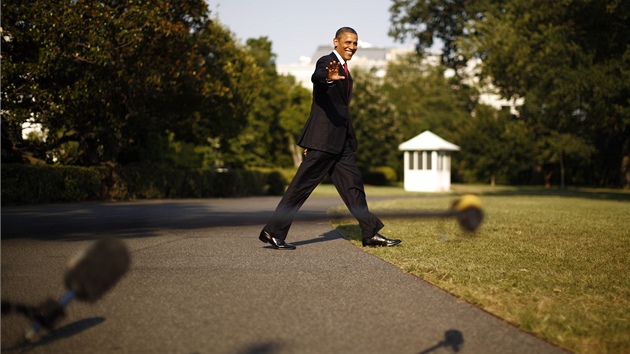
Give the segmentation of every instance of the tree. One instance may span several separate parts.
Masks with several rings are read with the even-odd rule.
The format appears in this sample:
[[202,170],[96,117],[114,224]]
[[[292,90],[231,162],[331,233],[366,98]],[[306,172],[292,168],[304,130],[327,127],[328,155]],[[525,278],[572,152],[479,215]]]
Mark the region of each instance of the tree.
[[270,155],[275,153],[274,145],[278,140],[278,130],[274,129],[281,105],[280,94],[278,94],[278,79],[275,67],[275,55],[272,51],[272,44],[266,36],[256,39],[248,39],[246,43],[249,50],[255,60],[255,64],[261,72],[263,81],[258,94],[252,102],[251,108],[247,117],[247,123],[239,133],[229,142],[232,158],[230,164],[237,167],[242,166],[273,166],[275,158]]
[[280,124],[280,116],[287,103],[290,88],[288,84],[280,78],[276,71],[275,60],[276,56],[272,51],[272,44],[266,36],[255,39],[251,38],[246,41],[249,51],[255,59],[256,66],[261,70],[263,82],[258,94],[252,102],[250,111],[247,117],[247,123],[242,131],[230,141],[230,148],[232,152],[232,160],[230,161],[233,166],[264,167],[285,166],[290,164],[290,157],[285,140],[285,134]]
[[397,62],[390,63],[383,84],[383,90],[391,103],[395,106],[401,125],[404,140],[410,139],[426,130],[430,130],[448,140],[457,141],[461,124],[470,116],[469,110],[473,105],[471,98],[472,94],[468,87],[456,85],[445,77],[443,65],[434,66],[423,64],[422,56],[412,55]]
[[524,98],[525,104],[520,111],[520,116],[534,133],[555,131],[560,136],[571,136],[584,142],[583,146],[595,146],[596,154],[591,163],[576,173],[584,183],[603,185],[628,185],[630,150],[630,65],[630,3],[616,0],[595,1],[567,0],[552,2],[541,0],[427,1],[395,0],[391,9],[393,28],[391,33],[400,39],[411,34],[423,50],[435,37],[445,40],[444,62],[455,68],[467,59],[474,57],[482,59],[482,79],[486,76],[505,98]]
[[[195,144],[208,144],[208,138],[226,141],[243,126],[248,107],[257,90],[258,73],[246,51],[235,44],[232,34],[209,17],[206,4],[203,0],[165,2],[154,0],[137,1],[123,0],[96,1],[90,0],[29,0],[2,4],[3,20],[3,110],[2,122],[14,146],[20,142],[19,130],[24,122],[30,119],[40,124],[48,132],[41,158],[68,164],[93,165],[108,162],[133,162],[150,156],[152,135],[166,140],[172,132],[175,140]],[[75,155],[64,154],[71,148],[77,150]]]
[[[581,156],[590,155],[594,146],[599,156],[582,169],[583,181],[588,184],[611,185],[621,186],[628,183],[628,171],[623,169],[623,161],[630,156],[630,84],[627,67],[630,56],[630,29],[627,25],[630,8],[627,2],[607,1],[568,1],[546,4],[543,11],[540,1],[509,1],[503,12],[493,14],[479,27],[484,36],[479,38],[478,46],[485,52],[485,72],[492,77],[505,96],[519,95],[527,99],[521,115],[537,131],[542,133],[541,139],[556,142],[562,137],[571,137],[571,145],[582,147],[570,150]],[[554,151],[541,151],[541,159],[555,155]],[[520,16],[523,12],[530,16]]]
[[552,183],[552,178],[556,171],[559,171],[560,178],[559,183],[561,189],[565,189],[566,173],[566,167],[572,163],[574,166],[589,165],[591,157],[595,149],[583,139],[567,133],[559,133],[555,131],[550,131],[545,135],[538,138],[535,145],[536,157],[536,165],[541,167],[543,173],[544,183],[545,187],[549,188]]
[[486,182],[493,186],[497,183],[507,184],[512,183],[524,183],[523,175],[529,173],[530,167],[527,162],[533,160],[534,156],[530,148],[534,143],[534,138],[532,133],[523,121],[514,118],[508,110],[498,111],[488,105],[478,105],[469,119],[465,121],[459,129],[459,144],[461,148],[456,166],[458,172],[464,180],[471,182]]
[[251,38],[247,40],[247,47],[255,59],[257,67],[261,70],[264,84],[260,87],[259,94],[252,103],[246,126],[230,143],[233,158],[231,163],[236,166],[259,167],[283,167],[298,166],[301,161],[301,150],[295,144],[304,122],[308,116],[310,105],[310,92],[297,84],[293,77],[278,75],[275,62],[276,55],[272,52],[272,44],[266,36],[255,39]]
[[289,87],[288,97],[284,109],[281,111],[279,124],[285,135],[285,139],[292,158],[293,166],[297,168],[302,161],[302,149],[296,145],[297,140],[303,128],[304,124],[310,113],[311,99],[312,95],[310,91],[298,84],[294,77],[290,76],[280,76],[281,80]]
[[359,168],[363,171],[369,171],[371,167],[389,166],[396,171],[401,170],[400,165],[401,156],[397,146],[402,142],[402,127],[394,104],[390,101],[389,97],[383,94],[382,85],[382,79],[378,78],[374,69],[368,72],[358,69],[354,69],[352,75],[354,80],[353,97],[351,102],[352,122],[359,143],[359,147],[355,155]]
[[451,0],[447,1],[439,0],[393,0],[390,9],[392,26],[388,34],[401,42],[410,37],[415,40],[418,53],[422,53],[433,45],[438,38],[443,43],[442,58],[442,63],[447,67],[458,71],[465,66],[467,61],[470,57],[465,56],[460,44],[463,37],[474,37],[475,33],[474,28],[468,27],[469,23],[474,23],[484,17],[484,9],[494,0],[479,0],[475,1],[459,0]]

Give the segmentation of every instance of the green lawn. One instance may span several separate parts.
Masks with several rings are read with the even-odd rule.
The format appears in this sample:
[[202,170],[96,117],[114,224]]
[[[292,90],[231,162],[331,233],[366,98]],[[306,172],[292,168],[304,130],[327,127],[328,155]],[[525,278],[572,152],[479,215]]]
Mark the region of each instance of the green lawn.
[[[563,191],[532,188],[465,186],[454,185],[454,194],[407,194],[399,188],[367,187],[368,202],[371,196],[413,196],[396,200],[371,202],[370,207],[377,215],[400,209],[427,210],[446,210],[457,196],[466,193],[479,194],[486,217],[476,234],[465,234],[453,219],[401,219],[382,217],[386,227],[381,231],[385,236],[403,239],[403,245],[396,247],[365,250],[509,322],[550,342],[578,353],[628,353],[630,346],[630,192],[592,189],[575,189]],[[334,221],[334,225],[355,244],[360,245],[360,231],[354,218]],[[335,193],[331,186],[320,186],[315,194],[326,195]]]

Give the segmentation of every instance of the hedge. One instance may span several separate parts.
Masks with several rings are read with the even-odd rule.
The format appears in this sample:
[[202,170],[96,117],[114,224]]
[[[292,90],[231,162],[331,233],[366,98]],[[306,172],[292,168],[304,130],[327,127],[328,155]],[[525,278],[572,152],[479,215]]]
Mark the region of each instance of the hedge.
[[32,165],[2,164],[1,173],[2,189],[2,205],[17,205],[112,200],[154,199],[177,198],[238,197],[272,194],[281,195],[287,182],[280,173],[273,171],[268,172],[244,170],[221,172],[210,170],[190,170],[174,169],[163,166],[86,167],[46,165]]
[[381,166],[379,167],[374,167],[367,171],[362,171],[363,180],[365,184],[372,185],[381,186],[390,185],[398,181],[398,177],[394,169],[388,166]]

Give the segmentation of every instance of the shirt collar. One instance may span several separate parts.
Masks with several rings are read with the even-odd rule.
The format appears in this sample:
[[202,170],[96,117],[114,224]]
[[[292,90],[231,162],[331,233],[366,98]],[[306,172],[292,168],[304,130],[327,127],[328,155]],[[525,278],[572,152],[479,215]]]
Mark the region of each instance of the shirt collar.
[[333,52],[336,56],[340,65],[344,65],[345,63],[346,62],[336,50],[333,50]]

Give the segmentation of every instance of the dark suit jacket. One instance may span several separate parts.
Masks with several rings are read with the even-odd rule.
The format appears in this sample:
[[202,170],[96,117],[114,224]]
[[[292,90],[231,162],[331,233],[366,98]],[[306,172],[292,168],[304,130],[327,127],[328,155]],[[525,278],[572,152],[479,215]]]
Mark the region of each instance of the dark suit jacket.
[[[358,146],[356,135],[350,117],[348,108],[352,92],[352,80],[351,75],[342,80],[335,81],[329,85],[326,81],[327,75],[326,67],[333,61],[338,61],[336,54],[332,53],[317,60],[316,67],[311,79],[313,86],[313,99],[309,117],[297,142],[298,145],[304,148],[323,151],[335,154],[342,152],[347,139],[352,151],[356,151]],[[346,75],[340,65],[340,75]]]

